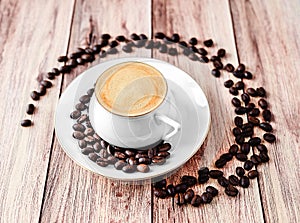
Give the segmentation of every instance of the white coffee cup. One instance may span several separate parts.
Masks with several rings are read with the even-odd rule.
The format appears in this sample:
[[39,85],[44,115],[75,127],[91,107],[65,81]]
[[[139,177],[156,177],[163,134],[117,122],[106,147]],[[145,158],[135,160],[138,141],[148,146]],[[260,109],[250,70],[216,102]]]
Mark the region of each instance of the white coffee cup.
[[[168,86],[166,81],[161,73],[153,67],[145,63],[135,61],[131,61],[112,66],[102,74],[99,77],[96,83],[95,90],[90,102],[89,111],[89,115],[92,126],[98,135],[107,142],[118,147],[137,149],[145,149],[158,144],[162,141],[167,141],[179,131],[181,126],[178,122],[168,116],[174,99]],[[161,77],[160,81],[163,82],[165,88],[160,95],[161,99],[156,105],[146,111],[137,114],[127,113],[129,114],[118,113],[117,110],[109,109],[102,99],[99,92],[100,92],[109,79],[103,77],[109,77],[109,75],[113,76],[114,69],[120,70],[119,72],[123,71],[119,68],[126,65],[138,66],[149,66],[150,72],[153,68],[157,76],[158,72]],[[143,77],[146,82],[148,77]],[[126,72],[130,72],[129,67]]]

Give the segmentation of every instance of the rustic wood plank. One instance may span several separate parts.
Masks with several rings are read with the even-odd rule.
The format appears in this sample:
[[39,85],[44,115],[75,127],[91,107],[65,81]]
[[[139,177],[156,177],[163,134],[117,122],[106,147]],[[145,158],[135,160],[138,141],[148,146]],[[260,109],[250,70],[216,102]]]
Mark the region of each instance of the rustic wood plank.
[[1,97],[0,118],[1,133],[0,140],[1,153],[0,170],[1,174],[0,185],[0,222],[38,222],[50,152],[53,130],[53,117],[60,87],[60,77],[53,81],[53,87],[40,101],[33,103],[38,106],[34,115],[29,118],[34,122],[34,126],[30,128],[20,128],[20,122],[25,116],[26,104],[32,101],[29,96],[32,89],[38,86],[36,76],[42,77],[44,72],[50,71],[53,66],[57,66],[56,61],[57,56],[66,52],[71,21],[73,1],[14,1],[2,0],[0,6],[0,79],[0,93]]
[[[45,196],[45,200],[42,212],[42,222],[132,222],[151,221],[151,187],[149,183],[144,185],[138,185],[122,184],[121,182],[109,180],[101,176],[92,173],[75,164],[64,152],[56,140],[55,140],[49,171]],[[102,33],[108,33],[114,36],[121,34],[128,36],[133,32],[140,33],[144,33],[151,36],[150,29],[151,26],[150,21],[151,12],[150,1],[124,1],[117,0],[113,1],[77,1],[75,9],[75,13],[72,30],[69,52],[74,52],[79,45],[84,46],[85,39],[86,35],[89,30],[89,20],[92,16],[95,32],[98,36]],[[120,53],[116,55],[110,55],[104,59],[99,59],[90,65],[80,67],[73,73],[65,76],[64,80],[63,89],[78,75],[84,70],[89,67],[97,64],[102,61],[130,55],[124,53]],[[150,57],[152,52],[141,48],[130,56],[141,56]]]
[[[209,50],[212,54],[216,54],[218,48],[224,47],[228,52],[224,62],[229,61],[235,66],[238,64],[229,5],[227,1],[190,1],[180,2],[155,0],[153,4],[154,11],[153,24],[153,32],[162,31],[168,34],[175,33],[180,33],[183,39],[187,40],[191,37],[195,36],[202,41],[211,38],[215,41],[215,47]],[[202,166],[207,166],[213,168],[214,162],[220,154],[228,150],[230,144],[234,143],[234,138],[230,131],[233,127],[234,110],[231,104],[231,96],[223,86],[223,82],[228,79],[229,75],[223,71],[221,78],[215,79],[210,73],[211,65],[204,65],[199,62],[192,62],[184,56],[172,57],[164,55],[154,52],[155,57],[168,61],[178,66],[189,73],[199,84],[202,88],[207,96],[210,106],[212,118],[211,128],[208,137],[196,155],[174,175],[167,181],[170,183],[179,184],[181,175],[190,174],[197,176],[197,169]],[[231,198],[225,195],[224,190],[220,187],[216,181],[211,180],[206,184],[193,188],[196,193],[200,194],[205,191],[206,185],[213,185],[220,189],[220,194],[210,205],[202,205],[198,208],[187,206],[179,207],[177,206],[173,209],[171,200],[159,200],[154,197],[154,211],[153,213],[155,222],[261,222],[263,221],[263,217],[257,181],[251,181],[251,186],[247,189],[238,188],[241,194],[236,198]],[[240,166],[241,162],[235,160],[228,163],[223,169],[226,177],[233,174],[236,166]],[[237,78],[229,77],[236,82]]]
[[262,172],[259,180],[266,222],[300,222],[300,217],[299,213],[300,207],[299,203],[300,199],[299,191],[300,186],[298,182],[300,177],[299,171],[296,171],[300,168],[299,141],[300,105],[299,100],[296,96],[300,85],[300,79],[298,74],[300,67],[298,60],[300,57],[299,48],[300,42],[299,15],[300,5],[299,1],[289,1],[284,4],[279,1],[273,1],[272,4],[266,4],[266,2],[253,0],[254,1],[231,1],[231,7],[234,24],[238,52],[240,60],[248,65],[255,75],[254,83],[249,81],[246,83],[255,87],[265,86],[267,93],[267,99],[270,109],[273,114],[273,124],[274,132],[278,139],[276,143],[272,145],[266,142],[263,142],[269,147],[270,161],[267,165],[260,166],[258,171]]

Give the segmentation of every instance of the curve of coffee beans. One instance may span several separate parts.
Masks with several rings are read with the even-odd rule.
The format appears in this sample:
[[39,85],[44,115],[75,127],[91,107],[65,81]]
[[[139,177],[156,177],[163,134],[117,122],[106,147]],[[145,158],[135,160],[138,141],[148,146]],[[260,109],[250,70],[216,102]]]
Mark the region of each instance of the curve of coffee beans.
[[[236,197],[239,193],[239,188],[246,188],[250,187],[251,180],[260,176],[256,168],[261,164],[269,161],[268,151],[266,143],[274,143],[277,139],[272,133],[273,129],[270,123],[273,115],[269,109],[269,105],[266,99],[266,92],[263,87],[255,88],[245,87],[243,79],[252,79],[252,73],[246,69],[245,64],[240,64],[235,68],[231,63],[223,64],[221,59],[226,57],[226,50],[222,48],[217,50],[216,55],[209,55],[209,48],[214,46],[213,40],[209,39],[200,43],[199,38],[193,37],[186,41],[180,39],[180,35],[176,33],[168,36],[162,32],[155,33],[154,39],[150,39],[144,34],[132,33],[128,39],[122,35],[117,36],[113,39],[110,34],[103,34],[99,38],[90,30],[86,39],[87,48],[78,48],[76,52],[58,57],[58,61],[64,64],[59,68],[53,68],[39,84],[38,88],[32,91],[30,95],[33,101],[40,100],[52,85],[51,81],[57,76],[70,73],[76,67],[92,62],[98,57],[103,58],[118,53],[120,49],[126,53],[131,53],[136,48],[154,49],[163,54],[174,56],[183,54],[193,61],[203,63],[212,63],[214,67],[211,71],[211,75],[217,78],[221,76],[221,72],[228,72],[240,80],[235,83],[230,78],[224,82],[224,86],[233,97],[231,102],[236,115],[233,119],[235,127],[231,130],[236,142],[229,147],[227,152],[218,157],[215,163],[215,168],[203,167],[199,168],[197,176],[183,175],[178,185],[168,184],[166,178],[154,184],[154,195],[159,199],[174,198],[177,205],[185,205],[189,204],[195,207],[212,202],[213,198],[218,195],[221,189],[227,196]],[[103,140],[95,133],[88,119],[88,115],[83,113],[94,90],[90,89],[87,94],[82,96],[74,111],[69,116],[77,121],[73,126],[73,137],[77,139],[81,152],[102,167],[112,164],[116,168],[128,173],[136,171],[147,172],[150,164],[163,164],[169,155],[170,144],[165,143],[146,151],[139,150],[135,151],[114,147]],[[235,158],[243,164],[237,167],[234,173],[227,178],[220,169]],[[196,194],[192,188],[196,185],[208,183],[213,180],[217,182],[218,188],[208,185],[201,195]],[[34,114],[35,108],[34,104],[29,104],[26,111],[28,115]],[[27,127],[33,124],[30,119],[25,119],[20,122],[23,127]],[[254,131],[257,127],[265,132],[262,137],[255,136]],[[253,98],[260,98],[255,105]],[[247,123],[241,116],[246,115]],[[177,50],[175,43],[181,50]],[[98,38],[101,42],[96,42]]]

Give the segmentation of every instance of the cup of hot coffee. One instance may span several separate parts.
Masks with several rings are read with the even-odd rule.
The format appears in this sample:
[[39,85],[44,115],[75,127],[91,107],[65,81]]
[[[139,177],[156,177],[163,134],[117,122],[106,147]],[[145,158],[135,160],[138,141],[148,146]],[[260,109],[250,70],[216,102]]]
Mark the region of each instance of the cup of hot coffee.
[[180,124],[168,115],[173,100],[171,92],[163,75],[155,68],[145,63],[134,61],[129,61],[115,65],[109,68],[100,75],[96,82],[94,94],[91,99],[89,110],[90,121],[98,135],[106,141],[113,145],[124,148],[141,149],[156,145],[163,141],[167,141],[180,130]]

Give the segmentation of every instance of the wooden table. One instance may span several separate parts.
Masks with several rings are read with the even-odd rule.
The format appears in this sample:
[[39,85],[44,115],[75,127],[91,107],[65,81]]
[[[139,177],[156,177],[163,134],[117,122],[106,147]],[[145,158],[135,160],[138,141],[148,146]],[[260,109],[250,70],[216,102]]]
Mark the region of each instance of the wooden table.
[[[0,211],[0,222],[174,222],[300,222],[299,146],[300,112],[299,88],[300,84],[300,33],[299,22],[300,2],[296,0],[285,1],[235,0],[229,1],[213,0],[189,1],[153,0],[58,1],[52,0],[30,1],[0,0],[0,82],[1,108]],[[89,172],[76,164],[64,153],[57,140],[54,129],[54,114],[60,95],[72,80],[88,67],[100,63],[99,58],[92,64],[81,66],[74,72],[58,77],[52,81],[54,85],[40,101],[34,103],[38,108],[33,116],[25,115],[26,105],[32,101],[29,96],[31,91],[38,86],[38,81],[51,69],[58,66],[57,57],[74,51],[85,42],[90,26],[90,17],[95,27],[94,32],[98,37],[103,33],[109,33],[113,36],[120,34],[128,36],[134,32],[151,36],[159,30],[169,35],[177,32],[185,41],[194,36],[202,41],[209,38],[214,39],[215,47],[210,50],[213,55],[222,46],[228,51],[223,63],[230,62],[236,66],[240,62],[245,63],[248,70],[254,74],[254,80],[244,80],[246,86],[263,87],[267,90],[267,99],[274,117],[273,125],[277,140],[275,144],[266,143],[269,149],[270,162],[259,166],[259,179],[251,181],[249,189],[239,188],[239,195],[235,198],[228,197],[215,181],[193,188],[198,193],[204,192],[206,185],[213,185],[220,188],[220,194],[210,205],[173,207],[171,199],[161,200],[153,196],[153,189],[150,184],[138,185],[122,184]],[[213,66],[190,61],[183,56],[173,57],[144,49],[138,49],[136,55],[161,59],[176,65],[190,74],[201,86],[208,98],[211,110],[212,120],[211,128],[207,138],[197,154],[191,159],[174,175],[168,179],[169,183],[178,183],[181,176],[185,174],[196,174],[199,167],[206,166],[213,168],[215,160],[235,142],[231,130],[233,126],[234,109],[231,104],[232,97],[222,83],[231,76],[226,72],[222,72],[221,78],[214,78],[209,72]],[[232,174],[240,162],[235,160],[230,162],[223,170],[226,176]],[[20,128],[20,121],[28,116],[35,124],[30,128]],[[107,59],[126,56],[125,52],[115,56],[111,55]]]

